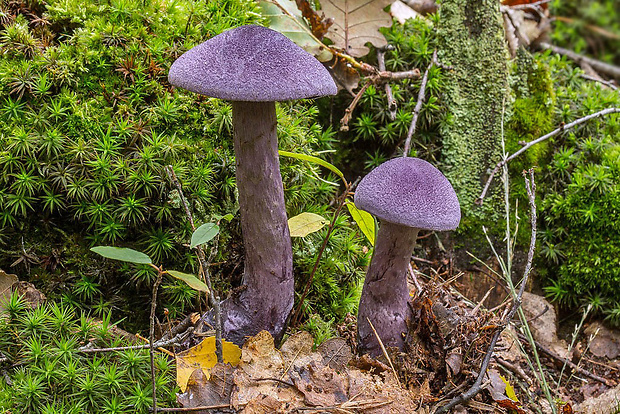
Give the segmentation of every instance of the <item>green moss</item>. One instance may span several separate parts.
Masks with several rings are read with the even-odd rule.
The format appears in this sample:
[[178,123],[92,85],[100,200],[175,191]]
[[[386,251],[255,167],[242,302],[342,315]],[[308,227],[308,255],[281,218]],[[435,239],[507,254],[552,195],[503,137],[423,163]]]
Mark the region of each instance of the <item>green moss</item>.
[[[34,259],[13,268],[20,278],[34,282],[53,298],[63,298],[90,309],[114,309],[136,323],[135,305],[147,308],[150,275],[142,269],[110,267],[87,253],[92,244],[128,245],[147,252],[166,267],[197,273],[196,259],[186,245],[191,233],[185,214],[163,168],[173,165],[198,224],[237,210],[230,103],[211,99],[171,87],[167,80],[168,67],[186,50],[234,26],[263,23],[256,3],[250,0],[178,1],[166,5],[153,0],[50,0],[46,2],[1,3],[11,11],[0,22],[0,164],[0,240],[23,240],[23,246]],[[308,153],[333,150],[332,133],[320,127],[314,102],[302,101],[278,105],[280,147],[285,150]],[[315,179],[323,172],[313,164],[284,161],[282,167],[288,211],[292,214],[326,207],[338,188]],[[226,263],[213,269],[213,278],[223,298],[226,290],[240,280],[243,250],[238,219],[222,227],[219,255],[213,261]],[[198,304],[193,294],[176,283],[164,284],[162,300],[173,316]],[[1,245],[0,268],[7,268],[23,253],[21,244]],[[349,257],[339,262],[347,269],[333,276],[339,289],[339,276],[357,274]],[[351,226],[345,224],[337,230],[342,234],[355,234]],[[335,246],[336,253],[348,246]]]
[[[525,49],[518,49],[517,58],[514,65],[512,76],[514,80],[512,87],[514,100],[512,104],[510,119],[506,123],[505,129],[506,151],[511,154],[519,150],[522,146],[521,142],[529,142],[542,136],[555,128],[555,94],[549,68],[543,63],[538,63]],[[510,167],[512,172],[519,173],[524,169],[539,166],[548,156],[551,141],[546,141],[533,147],[518,158],[511,162]]]
[[439,58],[442,64],[451,66],[451,70],[446,71],[444,99],[448,112],[446,121],[442,125],[441,132],[443,143],[442,155],[443,171],[457,192],[464,215],[462,226],[466,229],[470,223],[467,219],[474,218],[494,221],[498,216],[495,192],[488,195],[483,208],[474,208],[474,202],[481,193],[487,169],[497,163],[501,156],[501,130],[503,107],[508,105],[508,67],[503,28],[498,2],[491,0],[478,1],[458,0],[442,1],[439,31]]
[[[86,412],[109,413],[148,413],[152,402],[149,355],[147,349],[139,349],[91,354],[79,353],[78,349],[88,343],[97,348],[133,345],[113,336],[109,315],[98,323],[67,303],[46,303],[32,310],[15,292],[6,305],[0,323],[0,349],[4,358],[3,375],[0,379],[0,411],[26,413],[81,413]],[[165,407],[175,406],[176,402],[175,361],[164,354],[159,353],[154,356],[158,406]]]

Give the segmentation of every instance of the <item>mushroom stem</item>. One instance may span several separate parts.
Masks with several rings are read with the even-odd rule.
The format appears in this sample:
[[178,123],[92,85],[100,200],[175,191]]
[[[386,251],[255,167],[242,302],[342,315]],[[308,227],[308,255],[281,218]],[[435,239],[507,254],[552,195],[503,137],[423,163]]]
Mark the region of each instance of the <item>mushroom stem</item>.
[[238,295],[222,303],[223,331],[227,338],[240,345],[249,336],[254,335],[263,330],[269,331],[277,341],[281,339],[285,330],[287,318],[292,308],[294,299],[294,282],[292,270],[292,249],[285,207],[282,181],[280,173],[276,129],[277,125],[275,102],[249,102],[233,101],[233,116],[234,146],[242,232],[245,250],[245,265],[243,279],[244,290]]
[[408,266],[412,254],[419,229],[383,221],[378,231],[373,256],[366,277],[360,301],[358,315],[358,348],[361,354],[368,353],[374,356],[380,355],[381,351],[378,341],[368,322],[369,319],[375,328],[379,337],[385,346],[397,347],[402,350],[404,346],[403,334],[407,332],[407,321],[410,316],[410,311],[408,306],[409,292],[406,279]]

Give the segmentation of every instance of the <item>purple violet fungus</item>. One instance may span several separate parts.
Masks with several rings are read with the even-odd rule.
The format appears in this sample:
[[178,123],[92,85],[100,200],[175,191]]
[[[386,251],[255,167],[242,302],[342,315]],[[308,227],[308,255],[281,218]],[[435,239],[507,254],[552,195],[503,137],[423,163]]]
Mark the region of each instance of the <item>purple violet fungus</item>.
[[[243,343],[246,337],[267,329],[278,342],[284,334],[287,318],[294,303],[294,285],[291,244],[284,201],[283,187],[280,173],[276,130],[277,124],[275,102],[337,94],[337,88],[329,72],[313,57],[282,34],[267,28],[251,25],[230,30],[214,37],[184,53],[171,66],[168,77],[172,85],[200,94],[232,101],[236,172],[242,230],[245,249],[244,288],[241,293],[222,302],[223,336],[238,344]],[[202,319],[213,319],[207,313]]]
[[371,262],[367,272],[359,306],[358,319],[358,350],[376,356],[382,352],[368,321],[372,323],[384,345],[403,349],[410,311],[408,306],[409,294],[406,281],[408,268],[419,230],[447,231],[457,228],[461,217],[460,207],[455,191],[442,173],[428,162],[417,158],[399,157],[383,163],[363,178],[356,189],[354,201],[357,208],[371,213],[381,221]]

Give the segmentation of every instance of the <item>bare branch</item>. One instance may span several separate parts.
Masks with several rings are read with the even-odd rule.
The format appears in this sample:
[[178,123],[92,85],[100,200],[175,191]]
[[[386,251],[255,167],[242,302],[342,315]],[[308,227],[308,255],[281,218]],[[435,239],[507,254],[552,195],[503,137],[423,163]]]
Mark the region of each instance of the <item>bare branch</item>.
[[[387,81],[384,86],[387,98],[387,100],[389,115],[391,121],[395,120],[397,108],[397,104],[393,96],[392,90],[390,85]],[[378,66],[380,71],[386,71],[385,60],[385,53],[390,47],[389,45],[386,47],[377,49],[377,54]]]
[[[78,352],[83,353],[93,353],[110,352],[132,350],[143,349],[147,349],[151,347],[150,342],[149,344],[129,346],[118,347],[104,348],[91,348],[87,345],[78,349]],[[169,346],[174,345],[180,346],[183,341],[193,332],[194,327],[189,327],[186,331],[178,334],[173,338],[165,340],[160,340],[153,343],[153,348],[160,348]]]
[[510,161],[523,153],[533,146],[557,135],[565,131],[588,121],[595,118],[615,113],[620,113],[620,108],[610,108],[603,110],[578,119],[568,124],[563,124],[558,128],[551,132],[541,137],[529,142],[520,149],[497,164],[489,176],[480,196],[476,201],[476,204],[481,205],[485,197],[491,183],[495,175],[499,170]]
[[580,64],[585,62],[598,72],[616,78],[620,78],[620,67],[616,66],[591,58],[579,54],[571,50],[563,48],[543,42],[538,44],[543,49],[550,50],[554,53],[562,55]]
[[428,79],[429,72],[433,65],[435,65],[437,61],[437,51],[435,50],[432,57],[431,61],[424,73],[419,91],[416,105],[414,109],[412,121],[410,125],[404,145],[403,156],[407,157],[409,153],[411,145],[411,141],[412,137],[416,130],[418,117],[425,99],[425,91]]
[[[209,290],[208,296],[210,304],[213,307],[215,315],[216,351],[217,361],[222,364],[223,361],[222,332],[221,311],[219,297],[215,297],[212,286],[209,270],[209,265],[204,251],[202,246],[196,246],[197,255],[199,259],[200,266]],[[164,167],[170,180],[177,190],[188,219],[193,230],[196,230],[192,214],[189,209],[187,201],[183,193],[181,185],[171,165]],[[211,261],[217,249],[215,243],[208,260]]]
[[616,90],[619,88],[618,87],[614,81],[610,81],[606,80],[596,77],[585,74],[582,74],[581,77],[587,80],[588,80],[600,83],[612,89],[612,90]]

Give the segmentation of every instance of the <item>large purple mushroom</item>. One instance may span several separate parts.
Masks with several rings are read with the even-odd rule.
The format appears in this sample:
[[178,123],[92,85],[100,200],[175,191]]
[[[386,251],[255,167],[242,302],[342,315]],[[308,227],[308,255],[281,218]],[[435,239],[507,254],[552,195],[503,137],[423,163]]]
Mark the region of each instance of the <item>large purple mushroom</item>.
[[222,303],[223,335],[239,345],[248,336],[267,329],[278,341],[286,329],[286,320],[294,303],[294,281],[292,271],[292,250],[285,208],[283,188],[279,167],[275,102],[335,94],[338,90],[328,71],[313,57],[283,35],[270,29],[252,25],[229,30],[191,49],[177,59],[171,67],[168,76],[171,84],[200,94],[232,101],[234,146],[241,221],[245,250],[244,288],[238,296],[231,297]]
[[355,206],[376,216],[381,221],[375,244],[374,253],[366,277],[359,305],[358,320],[358,340],[360,352],[377,356],[382,351],[368,321],[372,323],[384,345],[403,349],[410,311],[408,305],[409,293],[406,281],[407,272],[419,230],[432,230],[443,231],[455,229],[459,225],[461,215],[459,203],[455,191],[441,172],[429,163],[418,158],[398,157],[382,164],[362,179],[357,188],[354,199]]

